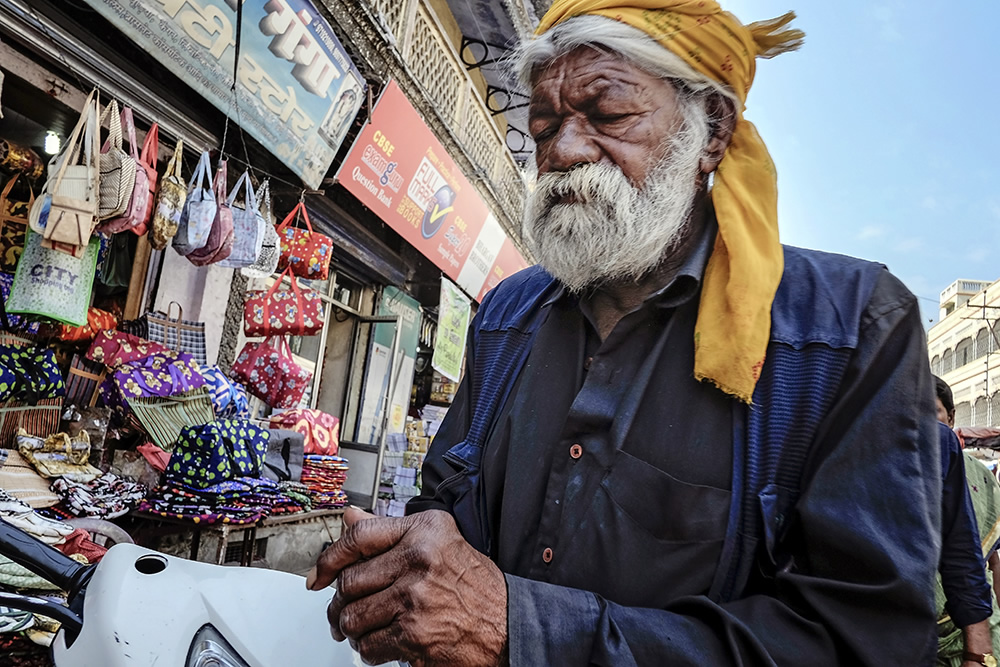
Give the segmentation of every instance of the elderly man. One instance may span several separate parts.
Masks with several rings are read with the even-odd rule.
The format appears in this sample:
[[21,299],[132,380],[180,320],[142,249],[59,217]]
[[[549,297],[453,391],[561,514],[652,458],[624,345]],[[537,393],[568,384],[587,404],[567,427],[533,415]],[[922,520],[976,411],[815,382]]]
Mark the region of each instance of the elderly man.
[[803,34],[786,28],[793,15],[746,27],[711,0],[557,0],[521,53],[521,71],[531,89],[530,128],[537,145],[538,182],[525,215],[524,234],[541,265],[507,279],[484,299],[472,327],[465,380],[424,464],[424,494],[410,502],[404,519],[376,519],[350,510],[344,536],[323,555],[307,583],[314,589],[339,581],[329,614],[334,636],[351,639],[367,660],[405,659],[416,665],[918,665],[932,658],[934,639],[933,581],[939,555],[940,466],[931,381],[917,301],[883,266],[779,245],[777,233],[776,176],[766,148],[742,112],[758,56],[770,57],[798,46]]

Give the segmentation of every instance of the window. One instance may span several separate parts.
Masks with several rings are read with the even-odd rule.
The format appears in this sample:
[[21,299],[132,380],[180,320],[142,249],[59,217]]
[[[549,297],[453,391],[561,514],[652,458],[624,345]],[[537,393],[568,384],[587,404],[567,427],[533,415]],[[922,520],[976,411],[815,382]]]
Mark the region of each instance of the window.
[[973,351],[972,349],[973,341],[971,337],[960,341],[956,347],[955,353],[954,364],[956,369],[961,367],[969,363],[973,360]]
[[949,349],[944,352],[942,356],[941,369],[941,374],[946,374],[950,372],[954,369],[953,362],[953,353],[951,349]]
[[968,401],[956,404],[955,417],[955,427],[966,426],[972,426],[971,419],[971,405]]
[[990,350],[989,332],[986,328],[982,328],[976,335],[974,348],[975,358],[978,359],[987,355]]
[[935,355],[931,361],[931,369],[933,374],[937,375],[941,375],[941,359],[939,355]]
[[989,422],[988,412],[989,408],[989,402],[985,396],[981,396],[976,399],[973,409],[971,421],[973,426],[987,426]]
[[998,391],[993,394],[991,401],[991,415],[990,426],[1000,426],[1000,391]]

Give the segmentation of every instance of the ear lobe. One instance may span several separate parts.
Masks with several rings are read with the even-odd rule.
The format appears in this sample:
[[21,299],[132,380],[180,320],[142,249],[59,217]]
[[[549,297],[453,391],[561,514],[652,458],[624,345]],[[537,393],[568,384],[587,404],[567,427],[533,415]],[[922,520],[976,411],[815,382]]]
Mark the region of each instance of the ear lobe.
[[701,171],[705,174],[713,173],[717,168],[730,144],[737,119],[733,101],[719,94],[713,94],[705,101],[711,122],[710,126],[711,136],[700,164]]

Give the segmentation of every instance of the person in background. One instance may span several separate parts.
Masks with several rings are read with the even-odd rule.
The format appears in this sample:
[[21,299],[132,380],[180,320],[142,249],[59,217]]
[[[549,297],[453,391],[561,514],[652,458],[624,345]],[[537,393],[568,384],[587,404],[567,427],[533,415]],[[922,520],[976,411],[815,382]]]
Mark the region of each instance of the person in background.
[[[939,615],[938,628],[939,641],[938,664],[953,667],[997,666],[991,634],[990,617],[993,611],[991,588],[986,576],[985,559],[995,555],[997,538],[991,535],[996,531],[997,508],[995,504],[997,497],[992,491],[997,482],[988,469],[984,472],[993,484],[983,481],[981,468],[985,467],[970,455],[964,456],[957,436],[953,430],[955,412],[952,391],[945,381],[935,375],[936,403],[942,453],[942,549],[936,595]],[[980,505],[974,509],[973,496]],[[967,471],[973,476],[967,480]]]
[[339,581],[328,615],[334,637],[351,640],[368,662],[404,661],[426,666],[619,666],[928,665],[936,652],[934,577],[940,559],[941,463],[926,342],[917,300],[883,265],[781,245],[778,236],[776,171],[762,139],[743,113],[758,57],[773,57],[797,47],[805,35],[787,26],[795,15],[746,25],[713,0],[556,0],[521,54],[520,71],[531,93],[528,115],[539,179],[528,198],[523,235],[540,265],[514,274],[486,295],[470,330],[466,376],[423,464],[423,488],[402,519],[374,518],[352,509],[344,514],[344,536],[324,553],[306,582],[314,590]]

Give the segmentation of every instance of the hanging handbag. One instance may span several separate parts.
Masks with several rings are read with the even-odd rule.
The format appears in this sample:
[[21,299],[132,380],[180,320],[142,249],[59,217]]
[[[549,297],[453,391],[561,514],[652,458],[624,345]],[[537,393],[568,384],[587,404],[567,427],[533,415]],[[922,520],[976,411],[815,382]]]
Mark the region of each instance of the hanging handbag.
[[233,215],[226,198],[227,176],[227,164],[226,160],[220,160],[212,188],[216,198],[216,212],[208,238],[203,246],[194,250],[186,255],[187,259],[197,266],[204,266],[226,259],[230,254],[233,246],[234,238]]
[[319,410],[311,409],[292,409],[270,417],[270,428],[275,429],[288,429],[301,433],[304,437],[304,454],[311,455],[338,456],[339,447],[339,436],[340,424],[338,418]]
[[156,201],[156,197],[158,181],[157,167],[159,145],[158,132],[158,123],[154,122],[147,133],[143,145],[138,165],[139,169],[145,172],[148,195],[146,199],[146,207],[141,216],[139,222],[130,231],[140,236],[146,233],[151,219]]
[[28,222],[28,212],[31,208],[35,198],[29,184],[29,199],[25,201],[18,201],[10,198],[10,193],[22,174],[17,173],[6,183],[0,195],[0,272],[13,273],[16,269],[16,265],[25,244],[25,233]]
[[212,229],[218,205],[212,186],[212,178],[209,153],[205,151],[201,156],[189,183],[186,197],[180,218],[177,232],[173,239],[173,247],[179,254],[184,255],[204,246]]
[[[249,337],[276,335],[288,335],[309,336],[321,333],[324,322],[324,312],[322,299],[317,292],[299,287],[296,277],[287,268],[267,291],[249,291],[244,307],[244,333]],[[285,290],[280,288],[286,275],[291,283],[291,289]]]
[[[221,268],[240,268],[252,265],[256,260],[260,252],[263,239],[264,220],[260,213],[258,201],[251,182],[248,171],[245,170],[229,194],[227,204],[232,212],[234,233],[232,250],[228,258],[218,263]],[[244,204],[242,207],[234,204],[241,187],[245,188]]]
[[[332,243],[331,238],[313,231],[305,205],[300,201],[292,210],[277,229],[280,241],[280,254],[277,268],[280,272],[291,266],[292,274],[312,280],[326,280],[332,256]],[[306,230],[292,226],[300,212],[306,224]]]
[[[128,188],[130,193],[124,210],[120,215],[105,219],[97,225],[97,231],[110,234],[131,230],[143,222],[149,205],[150,192],[148,171],[140,162],[136,140],[133,115],[131,107],[124,107],[121,113],[118,130],[119,134],[119,149],[121,145],[120,135],[123,126],[128,138],[129,147],[128,160],[122,162],[121,170],[132,169],[135,173],[129,179],[122,175],[122,182],[119,186]],[[115,138],[113,132],[109,142]],[[104,150],[109,150],[107,144]],[[131,181],[131,188],[127,187]]]
[[257,426],[246,420],[228,419],[200,425],[189,426],[181,431],[165,474],[168,481],[198,488],[202,488],[240,477],[260,478],[267,449],[268,437],[266,429]]
[[99,127],[103,125],[105,117],[109,117],[109,136],[101,150],[100,163],[100,201],[98,219],[105,220],[123,215],[128,208],[135,184],[136,165],[134,158],[123,150],[123,139],[119,107],[116,100],[112,100],[101,116]]
[[272,211],[269,189],[269,181],[265,181],[259,190],[258,195],[261,216],[259,221],[262,225],[261,244],[256,260],[249,266],[241,269],[241,273],[245,276],[253,279],[269,277],[276,271],[279,259],[280,249],[280,241],[275,226]]
[[[148,312],[136,320],[122,325],[123,329],[141,337],[160,344],[167,348],[192,355],[199,364],[206,365],[207,361],[205,330],[205,324],[201,322],[184,320],[182,307],[176,302],[171,302],[166,313],[158,312]],[[170,314],[174,305],[178,307],[178,316],[174,319]]]
[[261,342],[248,342],[237,357],[232,367],[232,376],[247,387],[248,392],[264,401],[271,407],[280,408],[288,408],[297,407],[301,401],[312,380],[312,373],[304,369],[295,361],[287,341],[283,336],[272,336]]
[[95,237],[87,245],[84,255],[80,258],[52,249],[42,247],[42,240],[39,235],[29,230],[24,251],[17,267],[14,280],[6,306],[9,312],[42,316],[75,326],[85,325],[96,271],[96,264],[100,243]]
[[187,195],[181,172],[181,159],[183,151],[183,141],[179,140],[159,185],[153,210],[152,224],[152,231],[150,235],[150,243],[155,250],[164,250],[176,234]]
[[87,97],[82,114],[62,152],[49,163],[49,178],[43,187],[43,192],[34,202],[29,212],[29,226],[40,235],[43,247],[71,254],[80,259],[85,252],[99,211],[100,194],[98,160],[99,133],[98,106],[95,90]]

